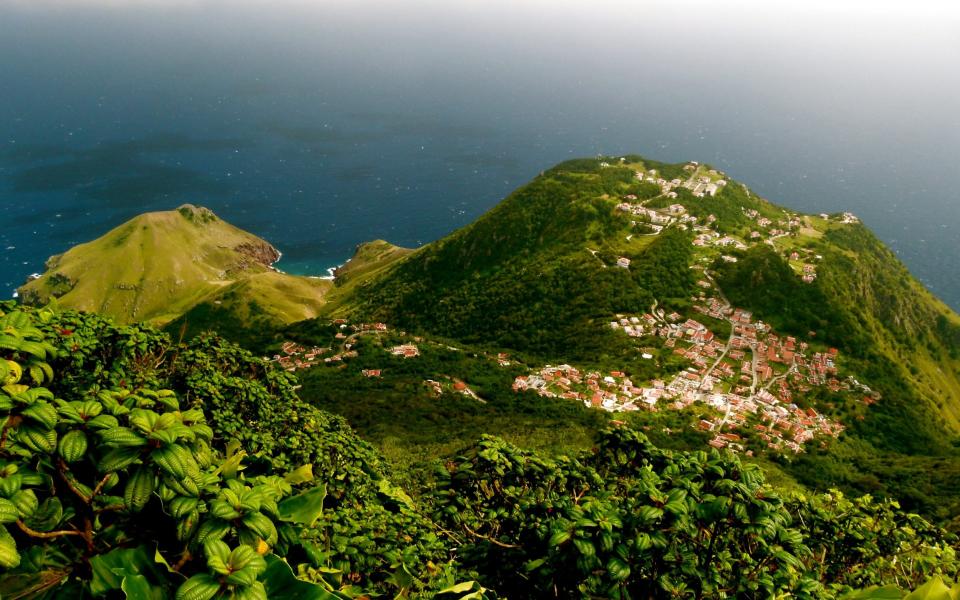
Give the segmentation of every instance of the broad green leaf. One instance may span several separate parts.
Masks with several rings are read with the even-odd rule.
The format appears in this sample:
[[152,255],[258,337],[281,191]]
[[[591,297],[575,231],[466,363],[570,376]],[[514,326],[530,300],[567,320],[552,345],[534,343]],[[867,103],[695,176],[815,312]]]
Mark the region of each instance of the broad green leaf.
[[164,600],[167,596],[164,589],[150,584],[145,576],[137,574],[124,577],[121,586],[122,591],[124,592],[127,600]]
[[631,570],[630,566],[621,559],[615,557],[610,559],[607,565],[607,569],[614,578],[620,581],[624,581],[630,576]]
[[20,564],[21,558],[14,539],[8,532],[6,527],[0,526],[0,567],[7,569],[11,569],[16,567]]
[[313,464],[308,463],[286,474],[283,480],[292,485],[313,481],[314,477],[313,472]]
[[269,600],[350,600],[349,596],[325,589],[319,585],[300,580],[296,578],[290,566],[282,559],[273,554],[265,556],[267,567],[259,579],[264,584]]
[[207,573],[202,573],[193,576],[181,585],[176,592],[176,600],[209,600],[215,596],[220,590],[221,586],[219,581]]
[[549,547],[555,547],[559,546],[570,540],[572,536],[572,532],[569,530],[561,530],[553,533],[549,541]]
[[308,526],[312,526],[323,512],[323,503],[326,496],[326,485],[321,485],[286,499],[278,505],[278,511],[281,520]]
[[882,587],[872,587],[847,594],[842,597],[842,600],[901,600],[903,597],[903,593],[899,588],[894,585],[890,585]]
[[393,500],[410,508],[414,508],[414,504],[412,500],[403,489],[393,484],[388,479],[380,479],[378,483],[378,492]]
[[95,596],[104,595],[111,591],[122,590],[124,578],[130,576],[143,575],[155,586],[166,579],[143,546],[131,549],[117,548],[107,553],[94,556],[90,562],[92,573],[92,579],[90,583],[90,592]]
[[950,589],[939,576],[931,579],[904,598],[904,600],[953,600]]

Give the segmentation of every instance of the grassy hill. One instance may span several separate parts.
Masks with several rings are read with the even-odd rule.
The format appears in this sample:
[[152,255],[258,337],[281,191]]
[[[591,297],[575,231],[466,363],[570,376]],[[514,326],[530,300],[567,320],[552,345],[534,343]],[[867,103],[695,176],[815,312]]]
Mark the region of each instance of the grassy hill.
[[343,265],[335,270],[335,279],[338,286],[342,286],[352,280],[367,277],[409,254],[412,250],[396,246],[383,240],[375,240],[358,246],[354,255]]
[[235,341],[248,347],[259,347],[272,336],[274,330],[279,326],[318,317],[325,303],[325,297],[334,284],[325,279],[292,276],[274,271],[265,271],[237,280],[208,296],[165,325],[164,329],[176,337],[191,338],[205,331],[218,331],[228,335]]
[[41,304],[54,298],[64,307],[110,315],[122,323],[142,321],[166,323],[194,309],[199,325],[207,326],[217,321],[201,318],[208,313],[231,309],[231,318],[243,324],[253,317],[264,317],[273,322],[286,323],[316,316],[330,282],[291,276],[274,271],[271,266],[279,257],[279,252],[267,242],[220,219],[210,209],[185,205],[176,210],[143,214],[112,230],[101,237],[48,260],[46,272],[38,279],[29,282],[18,290],[26,303]]

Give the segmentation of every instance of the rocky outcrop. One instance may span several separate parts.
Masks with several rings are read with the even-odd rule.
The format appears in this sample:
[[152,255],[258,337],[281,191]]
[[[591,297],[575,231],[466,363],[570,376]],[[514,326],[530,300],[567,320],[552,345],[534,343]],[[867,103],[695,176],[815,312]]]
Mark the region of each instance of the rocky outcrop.
[[236,268],[241,269],[246,269],[253,265],[258,265],[269,267],[279,260],[281,256],[280,252],[270,244],[264,241],[257,242],[244,242],[234,247],[234,251],[241,255],[243,258]]

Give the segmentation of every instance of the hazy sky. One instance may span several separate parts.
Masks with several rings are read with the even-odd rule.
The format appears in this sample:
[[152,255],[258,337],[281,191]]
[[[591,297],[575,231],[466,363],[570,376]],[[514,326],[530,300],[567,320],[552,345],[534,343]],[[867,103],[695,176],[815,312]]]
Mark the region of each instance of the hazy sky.
[[[1,217],[39,221],[68,210],[113,224],[137,209],[192,198],[220,207],[229,217],[271,239],[319,239],[299,252],[326,261],[344,259],[354,244],[374,236],[412,244],[428,241],[470,221],[540,170],[571,156],[636,152],[664,160],[710,161],[780,204],[809,212],[853,210],[901,255],[914,272],[956,307],[960,302],[960,190],[954,181],[960,149],[960,1],[828,0],[726,2],[713,0],[395,0],[0,0],[0,141],[12,148],[40,144],[72,149],[72,160],[54,170],[20,172],[21,164],[0,164],[0,200],[15,208]],[[21,255],[21,242],[8,260],[18,270],[0,282],[14,281],[91,228],[89,221],[77,233],[38,229],[33,256]],[[200,147],[131,164],[124,145],[173,134],[190,137]],[[310,216],[294,222],[250,216],[266,202]],[[139,172],[142,185],[124,202],[126,168]],[[386,215],[370,198],[395,208]]]

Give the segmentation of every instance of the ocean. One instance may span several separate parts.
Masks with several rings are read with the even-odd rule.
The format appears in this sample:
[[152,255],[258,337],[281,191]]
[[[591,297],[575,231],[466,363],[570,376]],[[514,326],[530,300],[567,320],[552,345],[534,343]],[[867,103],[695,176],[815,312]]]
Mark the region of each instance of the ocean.
[[666,161],[710,162],[774,202],[808,213],[852,211],[889,244],[919,279],[955,309],[960,307],[960,185],[955,164],[960,156],[960,8],[934,0],[912,2],[843,0],[796,3],[673,1],[412,0],[408,2],[299,0],[0,0],[0,293],[7,296],[49,257],[100,235],[138,213],[191,203],[211,207],[219,216],[272,242],[284,253],[279,267],[292,273],[320,275],[349,257],[358,243],[379,238],[414,248],[468,224],[539,172],[567,158],[635,153]]

